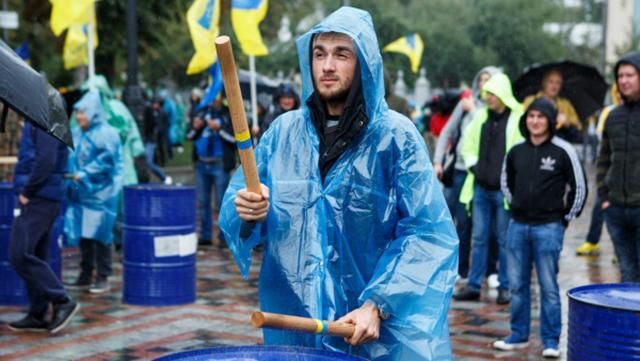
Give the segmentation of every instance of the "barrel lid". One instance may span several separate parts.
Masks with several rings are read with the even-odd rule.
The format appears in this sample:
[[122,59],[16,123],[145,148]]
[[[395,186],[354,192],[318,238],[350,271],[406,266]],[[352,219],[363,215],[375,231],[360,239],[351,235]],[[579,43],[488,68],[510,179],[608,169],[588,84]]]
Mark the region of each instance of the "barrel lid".
[[124,187],[125,190],[142,191],[162,191],[183,190],[192,190],[196,188],[191,185],[167,185],[160,183],[141,183],[139,184],[128,185]]
[[614,283],[612,284],[597,284],[577,287],[568,291],[569,298],[574,300],[593,305],[636,312],[640,310],[640,284],[630,283]]

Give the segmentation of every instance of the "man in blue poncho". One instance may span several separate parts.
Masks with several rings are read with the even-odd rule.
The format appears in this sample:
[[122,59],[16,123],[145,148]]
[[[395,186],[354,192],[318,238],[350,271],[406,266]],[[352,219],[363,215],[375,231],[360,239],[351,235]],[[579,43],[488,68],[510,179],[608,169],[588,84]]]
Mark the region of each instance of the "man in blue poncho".
[[69,192],[68,206],[65,216],[65,233],[72,243],[79,242],[81,254],[81,271],[77,279],[68,286],[75,289],[88,289],[90,293],[102,293],[109,290],[108,277],[111,273],[111,246],[113,239],[113,230],[118,209],[118,199],[123,183],[123,171],[122,148],[118,133],[107,123],[98,91],[92,90],[84,95],[74,107],[78,124],[72,131],[75,148],[69,159],[69,169],[71,181]]
[[[297,40],[302,80],[303,108],[283,114],[275,120],[255,150],[262,191],[260,195],[246,192],[241,171],[235,175],[223,201],[221,227],[243,275],[248,276],[252,248],[259,244],[265,245],[259,287],[261,309],[265,311],[346,322],[355,324],[355,334],[348,339],[275,330],[264,330],[265,344],[296,345],[342,351],[376,360],[448,360],[452,359],[447,322],[447,311],[456,274],[458,240],[439,185],[432,170],[424,142],[409,119],[389,109],[384,99],[383,65],[371,18],[365,11],[346,7],[338,10]],[[247,221],[257,222],[250,235],[242,239],[240,230]]]

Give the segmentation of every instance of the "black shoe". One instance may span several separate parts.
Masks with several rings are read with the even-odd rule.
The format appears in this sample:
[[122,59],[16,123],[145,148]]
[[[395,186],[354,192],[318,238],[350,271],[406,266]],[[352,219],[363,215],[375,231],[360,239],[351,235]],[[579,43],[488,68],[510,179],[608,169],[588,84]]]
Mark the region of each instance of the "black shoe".
[[496,300],[496,303],[502,305],[509,304],[511,300],[511,295],[509,290],[503,289],[499,289],[498,292],[498,296]]
[[199,239],[198,242],[198,246],[202,246],[206,247],[213,246],[213,243],[211,239]]
[[75,281],[69,282],[65,282],[64,284],[65,288],[69,289],[70,290],[88,290],[92,283],[92,279],[91,276],[86,276],[85,274],[81,273]]
[[93,294],[99,294],[104,293],[110,290],[110,286],[108,282],[107,278],[98,277],[96,280],[91,286],[88,291]]
[[454,299],[460,301],[472,301],[479,300],[480,298],[480,292],[471,288],[467,286],[466,286],[457,291],[453,296]]
[[33,316],[28,314],[24,318],[14,322],[8,323],[8,328],[13,331],[25,331],[40,332],[44,332],[48,330],[48,323],[44,320],[39,319]]
[[58,304],[53,304],[53,315],[50,323],[48,329],[50,333],[54,334],[66,327],[69,322],[72,318],[78,311],[80,307],[79,303],[69,297],[66,302]]

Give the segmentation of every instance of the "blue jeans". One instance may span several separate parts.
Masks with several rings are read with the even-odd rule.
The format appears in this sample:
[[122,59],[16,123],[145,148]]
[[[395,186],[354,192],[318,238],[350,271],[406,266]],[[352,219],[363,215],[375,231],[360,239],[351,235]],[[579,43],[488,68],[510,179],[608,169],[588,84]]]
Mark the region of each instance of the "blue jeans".
[[504,207],[504,197],[500,191],[494,191],[486,190],[483,186],[476,185],[474,191],[472,219],[472,235],[471,268],[468,285],[471,289],[479,291],[486,272],[489,248],[489,241],[491,233],[493,231],[499,243],[499,256],[498,279],[500,284],[499,289],[505,290],[509,289],[509,281],[507,275],[505,246],[507,229],[510,217],[509,213]]
[[558,263],[564,236],[564,225],[560,222],[556,222],[537,225],[531,225],[511,220],[508,229],[508,238],[506,246],[508,273],[512,298],[511,303],[511,338],[516,342],[523,342],[528,340],[530,330],[531,308],[531,275],[532,265],[535,264],[536,272],[540,288],[541,309],[540,316],[540,332],[545,347],[553,346],[557,347],[561,331],[561,306],[557,276],[559,267]]
[[157,146],[156,143],[147,143],[145,147],[146,153],[146,157],[148,166],[153,173],[162,181],[165,181],[166,175],[163,171],[154,161],[154,157],[155,151]]
[[201,222],[200,239],[205,240],[212,240],[212,209],[211,200],[212,188],[215,187],[216,205],[220,208],[224,193],[229,183],[230,177],[228,173],[224,171],[222,162],[206,163],[198,160],[196,167],[196,184],[198,196],[198,203],[200,220]]
[[600,197],[597,197],[594,205],[592,210],[590,224],[588,233],[586,239],[586,241],[592,244],[598,244],[601,236],[604,219],[603,211],[601,208],[601,201]]
[[627,208],[611,205],[604,211],[605,219],[609,233],[613,242],[616,255],[619,261],[619,264],[622,282],[640,282],[640,208]]
[[469,267],[469,261],[471,241],[471,219],[464,204],[459,201],[459,196],[463,185],[467,175],[467,171],[455,169],[453,177],[453,183],[451,187],[445,187],[444,192],[445,197],[449,209],[456,226],[456,229],[459,240],[459,262],[458,275],[463,278],[468,277]]

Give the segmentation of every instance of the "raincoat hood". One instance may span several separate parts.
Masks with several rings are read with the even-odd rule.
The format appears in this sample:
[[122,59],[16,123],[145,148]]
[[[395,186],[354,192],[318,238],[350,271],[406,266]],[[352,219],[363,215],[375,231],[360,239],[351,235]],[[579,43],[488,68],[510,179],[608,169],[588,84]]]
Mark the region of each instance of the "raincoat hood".
[[74,110],[79,110],[83,112],[89,121],[89,128],[101,123],[106,123],[106,118],[103,109],[99,92],[96,90],[89,90],[74,106]]
[[522,106],[517,100],[513,94],[511,83],[508,77],[504,73],[500,73],[492,76],[485,84],[482,90],[482,95],[484,99],[486,92],[490,92],[498,97],[502,102],[507,107],[513,111],[522,111]]
[[539,97],[532,102],[528,107],[521,117],[519,125],[520,131],[528,142],[530,134],[526,124],[527,113],[532,110],[537,110],[544,114],[548,120],[548,124],[550,132],[550,140],[556,132],[557,117],[558,111],[555,105],[552,101],[545,97]]
[[[311,46],[314,35],[321,33],[334,32],[345,34],[353,40],[358,59],[367,116],[371,119],[380,105],[384,102],[384,82],[383,65],[378,43],[371,17],[366,11],[350,7],[342,7],[311,29],[305,34],[298,38],[297,45],[302,82],[302,99],[306,100],[314,91],[314,84],[311,72]],[[306,102],[303,102],[303,107],[306,108]]]
[[[616,79],[616,85],[617,83],[618,71],[620,66],[626,64],[634,66],[640,74],[640,51],[636,51],[627,54],[622,57],[615,65],[614,70],[614,75]],[[623,101],[625,97],[621,94]]]
[[300,104],[300,99],[298,94],[296,90],[292,84],[288,83],[283,83],[278,86],[276,91],[273,96],[273,103],[277,106],[279,106],[279,99],[284,96],[289,96],[294,98],[295,102],[293,109],[299,108]]
[[475,98],[480,99],[481,97],[481,90],[479,87],[479,80],[481,75],[485,73],[486,73],[492,76],[499,73],[502,73],[502,69],[498,67],[494,66],[487,66],[483,68],[475,75],[475,76],[472,82],[472,92]]

